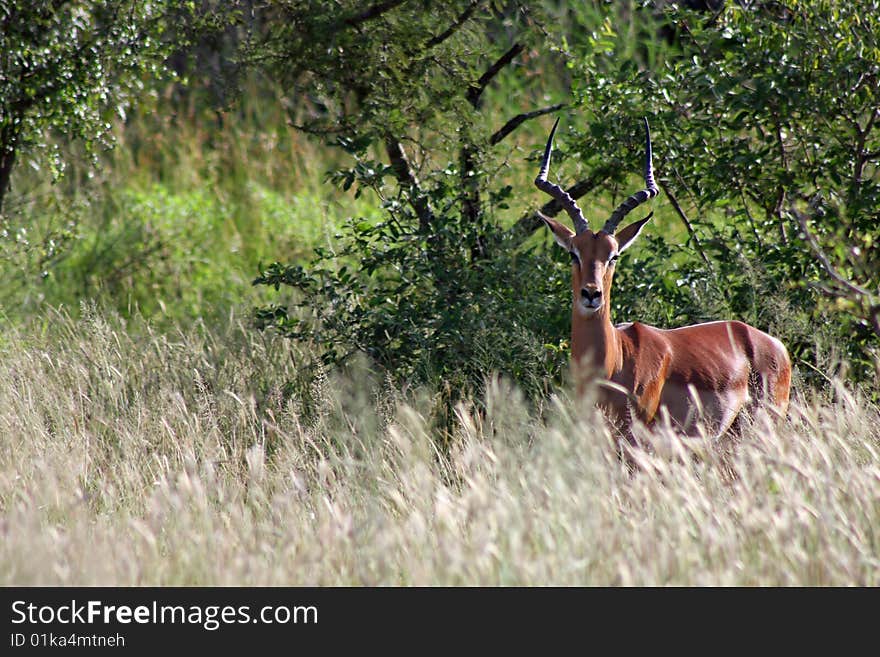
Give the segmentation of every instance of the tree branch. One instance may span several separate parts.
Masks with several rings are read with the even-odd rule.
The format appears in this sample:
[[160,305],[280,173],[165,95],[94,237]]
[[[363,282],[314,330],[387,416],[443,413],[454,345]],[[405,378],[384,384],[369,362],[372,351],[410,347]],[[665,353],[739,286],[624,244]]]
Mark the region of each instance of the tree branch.
[[420,230],[427,233],[434,220],[434,215],[415,175],[412,170],[405,152],[400,142],[389,134],[385,139],[385,145],[394,174],[400,185],[410,190],[410,202],[419,219]]
[[876,335],[880,336],[880,304],[873,304],[868,310],[869,320]]
[[658,177],[657,181],[676,212],[686,228],[697,249],[700,256],[711,272],[715,271],[705,252],[693,226],[666,182]]
[[[777,220],[782,245],[788,244],[788,240],[785,228],[785,223],[783,219],[783,206],[785,202],[786,196],[784,185],[780,184],[777,190],[777,198],[773,213]],[[780,119],[778,114],[774,113],[774,122],[775,134],[781,162],[786,175],[790,173],[789,164],[784,141],[782,135],[782,128]]]
[[495,145],[505,138],[509,134],[525,121],[550,113],[554,112],[565,107],[563,102],[558,104],[529,112],[518,114],[506,122],[504,126],[494,133],[490,138],[490,144]]
[[524,45],[516,43],[491,66],[490,66],[477,82],[468,89],[466,97],[472,106],[476,109],[481,95],[491,80],[520,53],[524,50]]
[[875,294],[847,279],[836,269],[809,228],[806,215],[800,212],[792,205],[789,210],[796,218],[810,248],[819,260],[824,270],[839,287],[837,290],[819,286],[825,293],[838,298],[846,298],[860,306],[875,334],[880,338],[880,305]]
[[425,43],[425,51],[435,47],[443,42],[453,35],[463,24],[467,22],[474,12],[486,0],[471,0],[470,4],[449,27],[440,34],[436,35]]
[[379,16],[408,1],[406,0],[387,0],[384,2],[380,2],[357,14],[342,19],[343,23],[351,27],[355,27],[361,24]]
[[864,129],[862,129],[858,121],[854,121],[854,130],[856,134],[855,156],[855,160],[851,182],[851,197],[854,197],[862,183],[862,178],[865,165],[869,159],[869,153],[865,151],[867,140],[880,113],[880,107],[875,107],[868,120]]
[[800,227],[804,234],[807,242],[814,254],[819,260],[823,268],[834,281],[852,294],[869,299],[873,298],[872,293],[865,289],[853,283],[840,274],[831,262],[827,255],[821,247],[816,238],[810,230],[807,223],[807,216],[790,205],[790,211],[796,218]]
[[[460,199],[461,203],[462,216],[470,222],[478,222],[481,218],[481,204],[478,172],[479,152],[477,144],[469,137],[467,129],[463,129],[461,133],[462,143],[459,161],[460,165],[461,191]],[[516,43],[489,67],[476,83],[468,88],[465,97],[476,111],[479,107],[480,96],[490,81],[524,49],[524,45]],[[474,253],[480,258],[485,257],[485,250],[484,245],[477,243]],[[478,237],[478,242],[482,241],[482,237]]]
[[748,205],[748,201],[744,192],[742,183],[737,183],[737,187],[740,194],[740,198],[742,202],[742,206],[759,249],[763,250],[764,246],[760,235],[757,229],[757,225]]

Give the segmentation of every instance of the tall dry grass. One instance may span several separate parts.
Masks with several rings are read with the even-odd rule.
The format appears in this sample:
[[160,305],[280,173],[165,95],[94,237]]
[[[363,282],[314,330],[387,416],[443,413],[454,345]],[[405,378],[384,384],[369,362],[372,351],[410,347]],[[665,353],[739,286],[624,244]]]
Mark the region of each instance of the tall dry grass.
[[56,313],[26,329],[9,329],[0,339],[0,579],[3,584],[407,585],[411,584],[538,585],[877,585],[880,581],[880,412],[839,381],[827,392],[830,400],[796,401],[788,420],[777,427],[760,416],[735,448],[724,450],[697,441],[687,448],[662,431],[655,452],[640,455],[641,467],[631,475],[609,447],[609,436],[589,406],[558,397],[539,418],[502,382],[490,384],[484,415],[461,406],[452,451],[437,453],[426,416],[431,402],[429,392],[404,394],[365,381],[364,372],[339,380],[332,376],[286,396],[279,382],[296,378],[300,354],[288,344],[252,333],[233,316],[222,326],[196,325],[162,336],[140,320],[123,321],[88,308],[76,322]]

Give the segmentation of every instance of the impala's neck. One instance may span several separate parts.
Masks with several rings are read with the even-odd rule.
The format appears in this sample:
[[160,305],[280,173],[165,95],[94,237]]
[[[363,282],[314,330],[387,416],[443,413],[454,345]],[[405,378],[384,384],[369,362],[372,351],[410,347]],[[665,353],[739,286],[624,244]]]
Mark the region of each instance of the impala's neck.
[[622,367],[622,354],[620,336],[610,319],[610,302],[606,301],[595,315],[587,317],[583,315],[577,307],[573,308],[571,342],[572,354],[578,367],[604,376],[609,378]]
[[584,317],[577,308],[572,312],[571,321],[571,351],[576,363],[580,366],[589,368],[609,377],[621,368],[621,359],[620,338],[617,333],[617,329],[612,326],[607,304],[604,305],[594,317]]

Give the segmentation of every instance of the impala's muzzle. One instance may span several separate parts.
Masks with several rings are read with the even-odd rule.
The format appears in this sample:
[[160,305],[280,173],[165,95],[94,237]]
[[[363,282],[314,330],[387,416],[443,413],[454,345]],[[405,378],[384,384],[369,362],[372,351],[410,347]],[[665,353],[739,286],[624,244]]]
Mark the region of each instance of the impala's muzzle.
[[581,290],[581,303],[584,309],[588,311],[596,311],[602,306],[602,292],[597,286],[587,284]]

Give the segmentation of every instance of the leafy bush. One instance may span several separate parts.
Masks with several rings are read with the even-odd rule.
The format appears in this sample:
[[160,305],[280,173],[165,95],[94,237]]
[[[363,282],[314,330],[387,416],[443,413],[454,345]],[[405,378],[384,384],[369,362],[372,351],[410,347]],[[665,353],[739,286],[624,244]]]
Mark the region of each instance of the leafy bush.
[[[501,372],[519,383],[532,397],[546,392],[551,381],[559,377],[568,356],[559,337],[567,334],[566,313],[560,313],[570,295],[566,270],[536,248],[516,252],[502,232],[487,236],[477,226],[453,213],[439,217],[424,233],[409,207],[393,201],[386,205],[386,219],[377,223],[355,218],[346,224],[331,248],[319,247],[307,266],[275,263],[265,268],[253,283],[275,287],[290,286],[299,292],[288,306],[274,305],[256,310],[259,328],[273,327],[286,336],[315,344],[322,364],[340,364],[359,351],[402,383],[445,382],[451,401],[481,388],[488,373]],[[486,241],[492,258],[476,258],[472,246],[478,238]]]
[[[290,337],[311,342],[322,362],[338,364],[360,351],[398,381],[439,384],[447,403],[480,388],[490,371],[507,373],[534,396],[545,391],[566,358],[559,339],[567,333],[563,311],[567,284],[548,260],[518,246],[498,225],[498,210],[506,208],[512,188],[501,176],[502,145],[524,122],[560,109],[540,98],[542,89],[524,91],[545,61],[526,49],[542,37],[542,12],[511,2],[477,3],[457,0],[426,12],[411,3],[387,3],[365,12],[359,2],[290,3],[263,15],[262,33],[250,55],[294,97],[309,99],[291,112],[293,122],[354,158],[354,166],[332,170],[329,177],[344,190],[371,191],[383,202],[383,221],[352,220],[331,246],[319,248],[311,262],[269,265],[254,282],[259,285],[291,286],[297,295],[290,304],[257,309],[258,326],[272,326]],[[517,102],[492,97],[492,86],[519,90]]]

